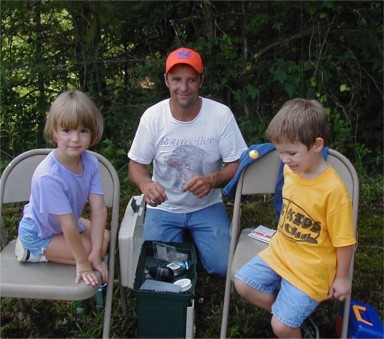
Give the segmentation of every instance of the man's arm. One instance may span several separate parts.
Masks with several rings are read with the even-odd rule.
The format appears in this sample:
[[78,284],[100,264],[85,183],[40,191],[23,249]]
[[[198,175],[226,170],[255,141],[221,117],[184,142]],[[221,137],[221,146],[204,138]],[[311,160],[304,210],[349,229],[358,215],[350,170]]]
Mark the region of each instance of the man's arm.
[[130,179],[140,190],[144,195],[146,203],[152,206],[156,206],[167,200],[164,188],[158,183],[153,181],[150,176],[148,172],[148,165],[143,164],[130,160],[128,168],[128,175]]
[[240,160],[228,163],[225,163],[223,167],[220,171],[203,176],[196,176],[189,180],[185,186],[184,185],[183,191],[189,191],[195,195],[200,198],[205,196],[209,193],[212,188],[217,188],[222,187],[230,181],[235,174],[240,164]]

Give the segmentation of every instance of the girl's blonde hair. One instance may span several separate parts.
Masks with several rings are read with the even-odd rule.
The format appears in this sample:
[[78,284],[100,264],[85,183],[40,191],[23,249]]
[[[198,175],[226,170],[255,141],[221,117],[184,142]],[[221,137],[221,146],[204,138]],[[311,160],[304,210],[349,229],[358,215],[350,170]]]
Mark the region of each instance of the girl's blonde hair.
[[91,133],[91,141],[90,146],[97,144],[102,139],[104,124],[103,118],[100,112],[88,95],[78,90],[69,90],[62,93],[56,98],[52,104],[49,112],[47,118],[44,131],[44,136],[52,142],[56,143],[54,133],[60,128],[68,128],[70,129],[85,128],[89,129]]
[[327,143],[329,128],[327,118],[323,107],[320,102],[313,100],[309,100],[300,98],[296,98],[286,102],[283,106],[271,121],[266,131],[267,138],[273,143],[291,142],[292,143],[298,142],[304,144],[309,149],[313,146],[317,138],[322,138],[325,146]]

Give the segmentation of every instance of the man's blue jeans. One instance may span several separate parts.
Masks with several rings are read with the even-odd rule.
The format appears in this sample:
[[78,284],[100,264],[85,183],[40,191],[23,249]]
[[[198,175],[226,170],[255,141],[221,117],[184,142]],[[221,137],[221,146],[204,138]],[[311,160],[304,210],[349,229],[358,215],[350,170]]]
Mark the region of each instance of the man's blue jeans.
[[168,212],[154,208],[147,208],[144,223],[144,240],[155,240],[167,242],[184,242],[184,231],[188,230],[192,238],[201,260],[204,269],[210,274],[217,274],[221,276],[225,276],[227,269],[230,241],[230,221],[228,217],[223,203],[218,203],[191,213],[174,213]]

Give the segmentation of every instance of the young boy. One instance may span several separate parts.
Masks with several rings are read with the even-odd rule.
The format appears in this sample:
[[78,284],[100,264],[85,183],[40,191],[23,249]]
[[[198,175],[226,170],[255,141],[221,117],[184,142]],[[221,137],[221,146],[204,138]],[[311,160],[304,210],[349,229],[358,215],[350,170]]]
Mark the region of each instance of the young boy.
[[274,332],[278,337],[291,338],[301,338],[300,325],[315,309],[321,301],[333,297],[343,301],[351,292],[351,285],[348,276],[355,240],[353,225],[353,213],[351,200],[347,189],[335,170],[323,159],[322,150],[327,141],[328,125],[325,113],[321,104],[314,100],[298,99],[289,100],[270,122],[266,132],[267,137],[276,147],[284,164],[283,204],[276,233],[268,247],[243,266],[235,275],[235,287],[239,294],[252,303],[272,313],[271,324]]

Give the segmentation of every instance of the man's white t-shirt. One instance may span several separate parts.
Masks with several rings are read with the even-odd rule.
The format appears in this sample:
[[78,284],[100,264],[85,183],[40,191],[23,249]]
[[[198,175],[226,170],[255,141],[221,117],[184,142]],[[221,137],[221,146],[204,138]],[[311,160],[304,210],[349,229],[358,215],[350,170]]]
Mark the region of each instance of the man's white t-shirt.
[[233,114],[227,106],[209,99],[202,98],[201,110],[194,120],[187,122],[176,120],[171,113],[169,99],[164,100],[147,109],[141,117],[140,123],[128,155],[130,159],[142,164],[149,165],[153,160],[153,174],[152,179],[160,184],[165,190],[168,199],[156,208],[178,213],[189,213],[222,201],[221,188],[212,189],[208,195],[202,198],[198,198],[189,192],[182,192],[182,187],[194,176],[204,175],[219,171],[225,163],[236,161],[247,148]]

